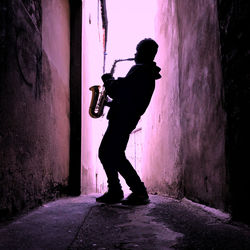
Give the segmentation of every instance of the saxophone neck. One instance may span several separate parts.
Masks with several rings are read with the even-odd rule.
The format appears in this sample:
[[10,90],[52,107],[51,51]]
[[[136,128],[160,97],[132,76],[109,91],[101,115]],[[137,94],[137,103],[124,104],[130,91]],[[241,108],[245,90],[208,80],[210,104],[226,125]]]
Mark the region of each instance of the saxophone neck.
[[111,76],[113,76],[115,69],[116,63],[124,61],[132,61],[136,59],[134,58],[128,58],[126,59],[119,59],[115,60],[113,64],[110,72]]

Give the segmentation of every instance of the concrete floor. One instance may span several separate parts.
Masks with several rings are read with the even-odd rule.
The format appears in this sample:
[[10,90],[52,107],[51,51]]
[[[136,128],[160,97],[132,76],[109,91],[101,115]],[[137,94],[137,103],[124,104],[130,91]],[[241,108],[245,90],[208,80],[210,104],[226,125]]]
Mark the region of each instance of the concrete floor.
[[220,249],[240,249],[238,250],[250,249],[250,228],[245,225],[230,221],[230,216],[219,211],[195,204],[185,199],[181,201],[165,197],[150,195],[151,203],[147,205],[134,207],[118,205],[107,205],[96,203],[94,198],[98,195],[94,195],[82,196],[75,198],[65,198],[46,204],[39,208],[9,223],[0,225],[0,249],[30,249],[34,250],[39,249],[111,249],[137,249],[150,250],[173,249]]

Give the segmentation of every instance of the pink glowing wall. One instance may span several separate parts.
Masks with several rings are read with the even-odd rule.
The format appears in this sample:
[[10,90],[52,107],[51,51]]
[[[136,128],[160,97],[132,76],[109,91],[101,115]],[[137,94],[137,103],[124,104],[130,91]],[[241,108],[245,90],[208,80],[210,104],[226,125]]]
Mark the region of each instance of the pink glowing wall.
[[200,1],[165,1],[158,1],[158,7],[156,23],[156,39],[159,43],[159,53],[157,59],[162,70],[162,78],[157,84],[150,108],[145,130],[147,139],[150,143],[145,144],[143,158],[143,178],[149,190],[180,197],[185,196],[196,201],[200,201],[213,206],[224,208],[227,191],[225,165],[225,114],[222,108],[221,95],[222,82],[219,49],[219,41],[217,13],[217,7],[214,1],[203,1],[202,5]]
[[69,139],[70,135],[69,112],[70,107],[69,92],[70,57],[70,21],[69,23],[70,13],[69,2],[66,0],[56,0],[52,1],[44,0],[42,2],[43,13],[42,34],[43,60],[43,67],[44,75],[43,79],[48,89],[47,90],[50,94],[50,96],[44,97],[44,101],[49,103],[46,109],[47,114],[51,123],[49,131],[49,141],[47,146],[51,152],[53,160],[49,160],[53,170],[52,171],[55,178],[59,182],[68,180],[69,170]]
[[145,140],[151,142],[145,144],[143,155],[143,178],[149,190],[154,192],[165,193],[175,196],[179,196],[182,173],[182,168],[180,162],[179,155],[181,135],[180,122],[179,93],[179,59],[178,51],[179,43],[178,22],[176,12],[176,7],[174,1],[159,1],[157,16],[155,21],[156,39],[159,44],[158,54],[156,60],[161,68],[161,72],[162,78],[156,82],[156,88],[147,114],[147,118],[145,122]]
[[182,134],[180,155],[184,171],[183,184],[185,188],[185,196],[196,201],[201,201],[212,206],[223,208],[227,205],[228,189],[227,176],[225,164],[225,130],[226,122],[225,111],[223,108],[223,97],[222,92],[223,86],[220,57],[220,50],[219,29],[217,7],[217,1],[207,1],[203,4],[194,0],[183,3],[180,0],[177,4],[179,20],[180,44],[180,49],[179,53],[180,57],[180,110],[181,108],[180,121]]
[[102,20],[100,10],[100,5],[98,5],[98,1],[83,1],[83,5],[82,36],[83,36],[82,43],[83,50],[82,51],[82,121],[82,155],[81,159],[82,171],[81,177],[82,181],[82,192],[86,193],[103,191],[105,188],[104,184],[107,181],[103,180],[106,176],[101,172],[102,170],[98,157],[98,148],[106,126],[106,121],[104,118],[94,119],[89,116],[89,108],[91,97],[91,92],[88,88],[94,85],[102,85],[101,78],[103,67],[103,39]]

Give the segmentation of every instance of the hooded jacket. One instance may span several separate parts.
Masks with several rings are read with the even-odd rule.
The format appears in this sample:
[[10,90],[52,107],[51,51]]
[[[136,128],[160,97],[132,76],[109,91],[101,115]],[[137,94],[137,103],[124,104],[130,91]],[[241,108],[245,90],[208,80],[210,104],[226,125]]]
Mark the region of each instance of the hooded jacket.
[[108,111],[107,119],[111,120],[130,121],[138,121],[143,114],[146,110],[150,102],[153,93],[155,88],[155,80],[161,78],[161,75],[159,73],[161,69],[157,66],[155,62],[147,64],[137,64],[132,67],[124,78],[119,78],[116,80],[113,79],[105,81],[104,85],[107,93],[109,97],[113,99],[111,103],[109,113]]

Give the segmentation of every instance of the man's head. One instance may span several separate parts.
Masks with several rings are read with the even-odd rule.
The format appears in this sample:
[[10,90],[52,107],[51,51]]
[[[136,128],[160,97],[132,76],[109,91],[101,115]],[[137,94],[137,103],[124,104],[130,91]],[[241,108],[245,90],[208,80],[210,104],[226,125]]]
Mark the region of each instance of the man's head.
[[153,61],[158,50],[158,44],[152,39],[150,37],[139,42],[137,46],[136,47],[135,62],[138,63],[148,63]]

